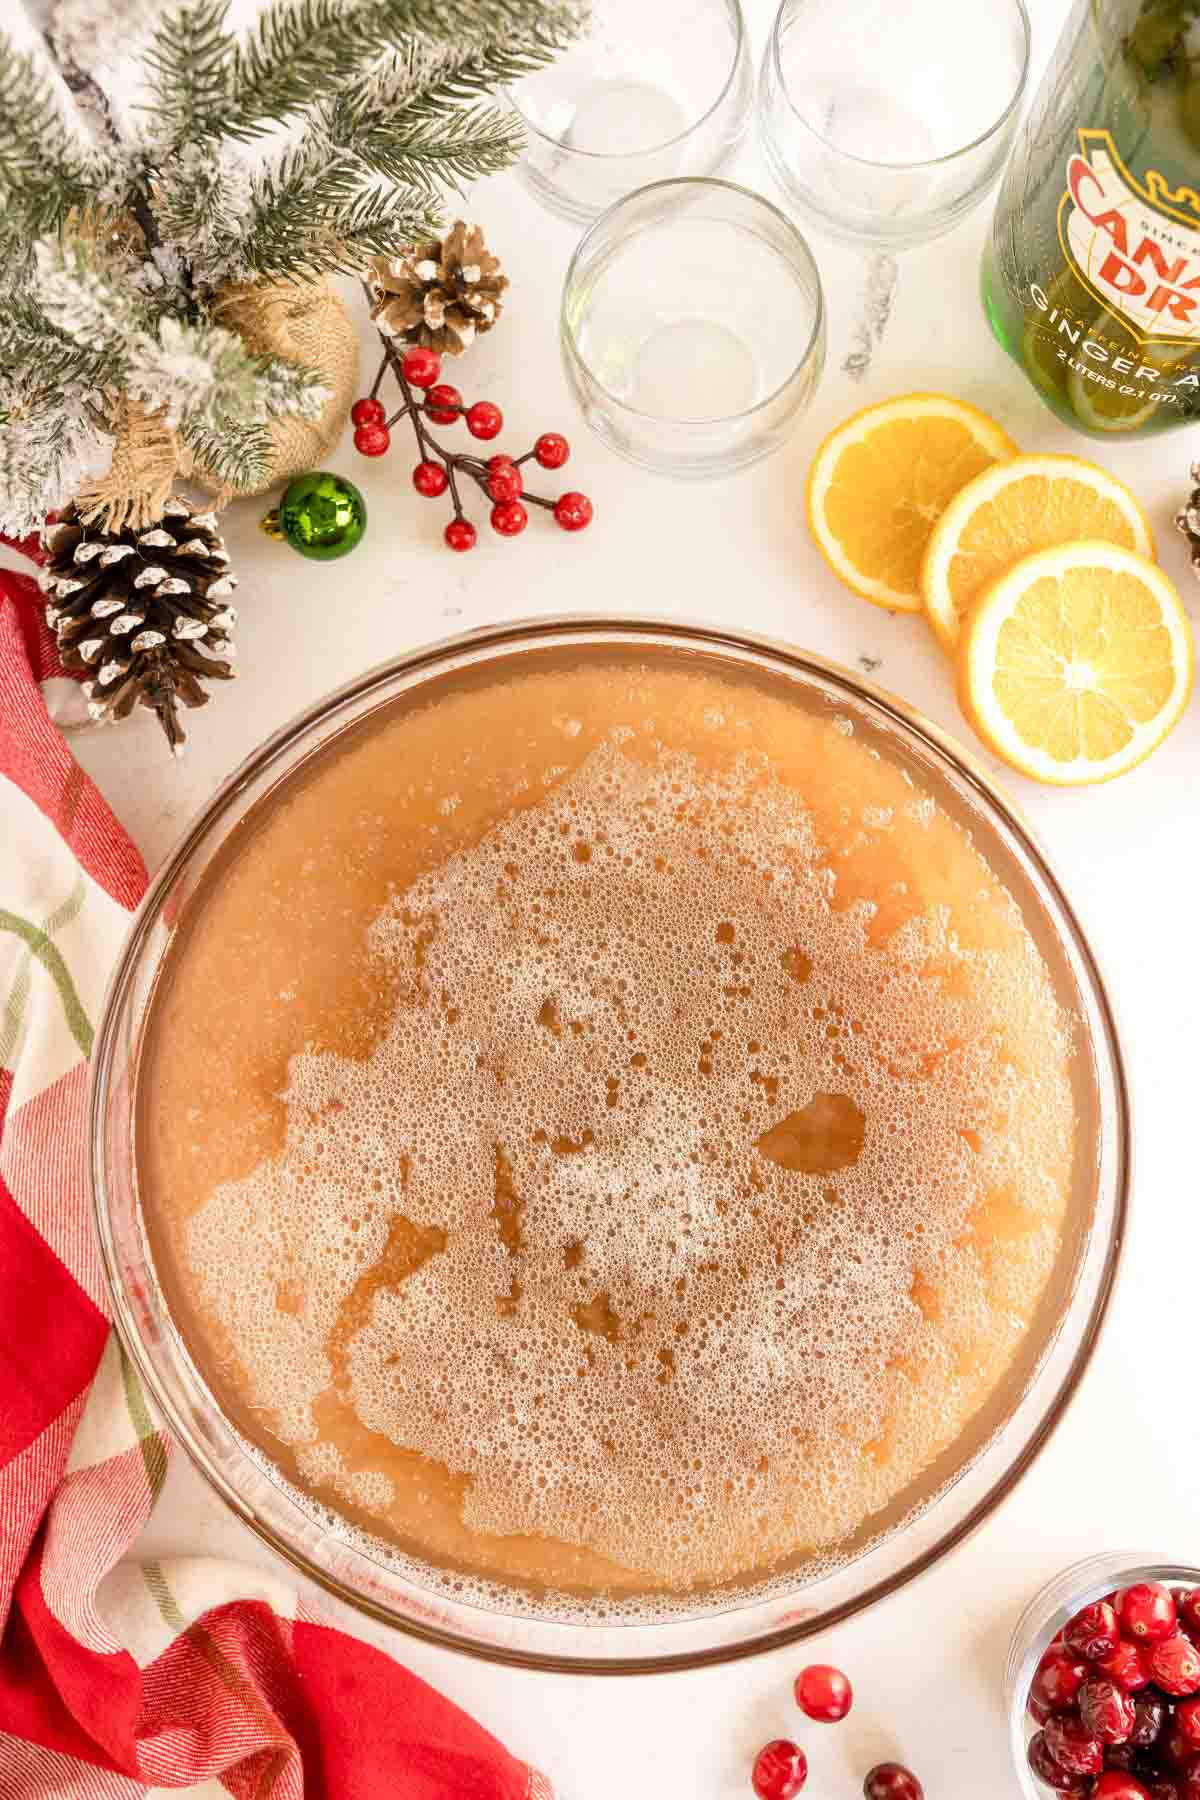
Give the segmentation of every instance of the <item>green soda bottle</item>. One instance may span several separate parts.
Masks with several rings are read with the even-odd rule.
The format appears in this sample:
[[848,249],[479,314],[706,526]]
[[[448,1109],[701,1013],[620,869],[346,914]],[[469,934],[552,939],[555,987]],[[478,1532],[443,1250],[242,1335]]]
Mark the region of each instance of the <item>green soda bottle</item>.
[[995,335],[1061,419],[1094,436],[1145,435],[1200,421],[1200,0],[1077,0],[1004,177],[981,275],[985,310]]

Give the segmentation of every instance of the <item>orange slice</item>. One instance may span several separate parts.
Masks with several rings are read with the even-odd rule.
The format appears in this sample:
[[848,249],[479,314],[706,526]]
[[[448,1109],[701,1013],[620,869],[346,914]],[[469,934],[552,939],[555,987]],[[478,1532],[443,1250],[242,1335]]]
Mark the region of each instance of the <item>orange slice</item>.
[[1154,563],[1107,541],[1066,543],[1022,558],[990,585],[966,620],[958,653],[959,699],[966,717],[990,748],[1008,764],[1042,782],[1075,786],[1112,779],[1148,756],[1180,719],[1193,684],[1194,650],[1189,623],[1173,584]]
[[1016,447],[993,419],[966,403],[943,395],[918,393],[895,398],[858,412],[834,430],[819,447],[810,472],[807,494],[808,521],[818,547],[836,573],[858,594],[884,608],[909,612],[921,610],[920,570],[929,533],[956,491],[982,471],[1016,454]]
[[963,620],[984,590],[1022,556],[1066,542],[1101,538],[1151,558],[1155,552],[1149,523],[1133,495],[1103,468],[1079,458],[1062,455],[1024,455],[983,472],[951,499],[928,540],[920,576],[927,617],[944,648],[953,654]]

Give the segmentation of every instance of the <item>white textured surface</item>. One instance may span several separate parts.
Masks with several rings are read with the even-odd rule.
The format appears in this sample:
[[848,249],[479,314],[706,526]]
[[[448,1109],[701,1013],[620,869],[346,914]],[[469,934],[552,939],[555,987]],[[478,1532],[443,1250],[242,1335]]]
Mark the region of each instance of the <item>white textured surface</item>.
[[[1195,1204],[1195,1118],[1200,1099],[1200,978],[1196,974],[1200,881],[1200,704],[1193,702],[1183,726],[1146,765],[1111,786],[1071,794],[1008,781],[1064,877],[1109,979],[1134,1077],[1138,1164],[1129,1247],[1113,1315],[1081,1394],[1033,1471],[979,1533],[923,1580],[810,1648],[692,1675],[602,1681],[495,1670],[361,1625],[348,1613],[343,1622],[382,1643],[546,1769],[566,1800],[746,1800],[750,1756],[763,1740],[805,1725],[790,1701],[790,1678],[806,1659],[836,1660],[853,1676],[858,1701],[847,1725],[798,1730],[812,1756],[814,1797],[855,1796],[872,1761],[898,1755],[920,1771],[929,1800],[999,1800],[1016,1792],[1003,1735],[999,1685],[1009,1630],[1028,1593],[1067,1561],[1106,1547],[1149,1542],[1191,1561],[1200,1549],[1200,1452],[1193,1400],[1196,1368],[1193,1272],[1200,1264],[1200,1213]],[[844,358],[861,350],[866,260],[814,237],[831,311],[830,363],[811,414],[774,459],[724,484],[682,487],[627,468],[588,437],[567,396],[556,349],[556,299],[575,233],[539,211],[511,176],[477,189],[471,204],[514,279],[504,322],[452,374],[470,398],[493,397],[507,414],[502,446],[524,447],[540,429],[564,429],[576,452],[565,474],[597,502],[594,528],[571,538],[535,516],[524,539],[502,542],[483,529],[477,551],[455,558],[439,542],[444,508],[411,492],[407,450],[368,464],[346,444],[327,460],[363,485],[372,514],[370,537],[351,559],[323,570],[258,536],[253,502],[228,519],[233,564],[241,573],[241,680],[188,720],[193,739],[181,764],[170,762],[149,718],[77,739],[75,749],[153,865],[218,781],[270,731],[321,694],[386,656],[465,628],[525,614],[622,608],[722,620],[790,639],[873,676],[964,737],[943,658],[920,621],[886,615],[851,597],[823,568],[804,528],[802,494],[809,458],[823,432],[852,408],[909,388],[947,388],[992,411],[1024,448],[1099,454],[1147,505],[1163,558],[1197,618],[1200,595],[1170,521],[1199,448],[1193,431],[1126,446],[1095,446],[1058,425],[989,337],[977,300],[977,263],[990,207],[986,203],[957,234],[903,259],[896,305],[861,382],[841,372]],[[147,1539],[148,1550],[270,1557],[231,1521],[180,1457]],[[1063,0],[1033,0],[1038,67],[1065,11]],[[734,176],[766,186],[751,148]],[[750,0],[756,54],[769,9]]]

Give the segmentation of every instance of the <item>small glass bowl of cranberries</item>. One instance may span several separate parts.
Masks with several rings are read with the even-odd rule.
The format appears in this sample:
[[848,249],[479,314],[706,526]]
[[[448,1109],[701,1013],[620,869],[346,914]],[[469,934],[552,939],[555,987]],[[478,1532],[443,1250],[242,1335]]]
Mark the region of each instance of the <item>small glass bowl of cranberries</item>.
[[1057,1795],[1087,1800],[1200,1800],[1200,1570],[1149,1553],[1125,1552],[1094,1556],[1068,1568],[1035,1596],[1018,1621],[1005,1667],[1011,1743],[1022,1793],[1030,1800]]

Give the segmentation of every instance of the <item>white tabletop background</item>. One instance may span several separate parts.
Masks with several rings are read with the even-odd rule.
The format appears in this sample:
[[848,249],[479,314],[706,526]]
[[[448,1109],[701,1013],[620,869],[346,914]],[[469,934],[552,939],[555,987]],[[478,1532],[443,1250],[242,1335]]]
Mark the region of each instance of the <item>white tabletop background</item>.
[[[1067,1562],[1097,1549],[1146,1544],[1194,1561],[1200,1553],[1200,1324],[1194,1286],[1200,1251],[1196,1174],[1200,1087],[1200,702],[1150,761],[1110,786],[1059,792],[1003,775],[1065,880],[1109,980],[1133,1077],[1137,1162],[1130,1234],[1114,1308],[1081,1392],[1032,1471],[972,1539],[921,1580],[812,1645],[698,1673],[608,1680],[498,1669],[388,1633],[341,1608],[338,1622],[386,1647],[547,1771],[565,1800],[746,1800],[751,1757],[765,1739],[795,1731],[814,1754],[808,1791],[821,1800],[857,1795],[865,1768],[885,1756],[909,1762],[932,1800],[997,1800],[1016,1791],[1003,1733],[1001,1673],[1012,1622],[1034,1588]],[[843,371],[859,318],[865,259],[812,233],[830,310],[830,358],[813,409],[775,457],[723,483],[680,485],[628,467],[589,436],[566,390],[556,343],[558,294],[577,232],[542,212],[513,175],[477,187],[470,205],[513,279],[503,324],[453,374],[471,397],[493,397],[506,412],[505,448],[556,427],[573,439],[570,480],[594,497],[597,521],[585,535],[567,536],[536,515],[523,539],[502,542],[484,529],[475,553],[455,557],[441,546],[442,507],[412,494],[407,445],[371,464],[344,442],[325,460],[363,486],[372,518],[367,539],[349,560],[322,568],[259,535],[257,503],[232,508],[226,523],[240,590],[241,678],[188,720],[193,736],[183,761],[172,764],[149,717],[75,738],[75,751],[153,867],[218,782],[289,716],[373,663],[458,631],[524,615],[624,608],[728,622],[790,640],[874,677],[968,740],[943,658],[920,619],[884,614],[848,594],[819,560],[803,522],[803,485],[813,449],[830,426],[855,407],[908,389],[946,389],[991,411],[1024,448],[1098,455],[1138,493],[1195,620],[1200,593],[1172,524],[1200,433],[1176,432],[1148,442],[1094,446],[1056,422],[988,334],[976,281],[990,199],[954,234],[903,258],[894,314],[862,380]],[[147,1553],[212,1552],[270,1564],[272,1556],[229,1516],[180,1454],[142,1546]],[[793,1673],[812,1658],[841,1664],[856,1684],[856,1710],[839,1730],[805,1724],[789,1697]],[[1066,12],[1065,0],[1033,0],[1036,81]],[[772,194],[753,141],[747,142],[732,177]],[[756,59],[770,18],[767,0],[748,0]],[[374,364],[364,318],[364,372]]]

